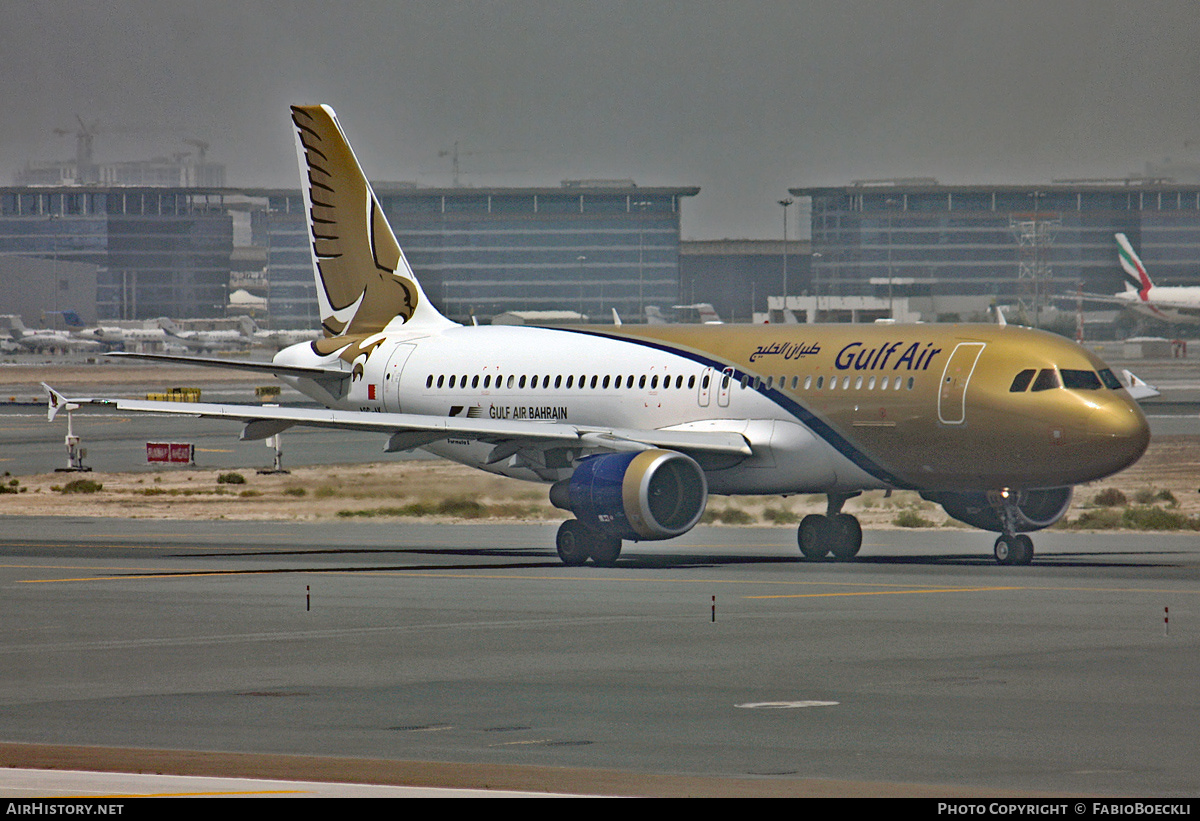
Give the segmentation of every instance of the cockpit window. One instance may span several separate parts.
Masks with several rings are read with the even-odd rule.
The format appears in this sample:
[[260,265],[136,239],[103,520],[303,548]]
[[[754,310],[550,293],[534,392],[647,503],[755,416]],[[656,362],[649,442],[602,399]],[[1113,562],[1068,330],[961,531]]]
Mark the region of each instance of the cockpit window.
[[1099,372],[1099,376],[1104,385],[1108,388],[1114,390],[1118,390],[1125,387],[1114,374],[1111,370],[1106,368]]
[[1061,374],[1063,385],[1066,389],[1089,390],[1098,390],[1102,387],[1100,379],[1094,371],[1087,370],[1061,369]]
[[1022,392],[1027,389],[1036,372],[1036,369],[1026,369],[1017,374],[1010,387],[1010,392]]
[[1032,391],[1037,392],[1057,388],[1061,385],[1057,370],[1053,368],[1049,368],[1040,370],[1032,386]]

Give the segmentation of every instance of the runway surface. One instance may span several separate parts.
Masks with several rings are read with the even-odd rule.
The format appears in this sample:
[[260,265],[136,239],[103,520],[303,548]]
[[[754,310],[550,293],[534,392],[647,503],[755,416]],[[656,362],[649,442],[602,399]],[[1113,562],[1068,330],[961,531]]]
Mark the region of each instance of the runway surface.
[[1039,533],[1032,567],[995,566],[987,534],[969,530],[867,532],[861,558],[845,564],[801,562],[791,528],[700,528],[673,542],[631,545],[616,568],[564,568],[552,552],[554,526],[345,523],[180,522],[11,517],[0,536],[0,740],[29,744],[302,756],[319,781],[323,767],[367,773],[380,762],[451,763],[461,788],[502,770],[511,789],[632,794],[754,794],[840,794],[985,794],[1049,792],[1083,795],[1194,796],[1200,789],[1200,698],[1200,541],[1193,535]]

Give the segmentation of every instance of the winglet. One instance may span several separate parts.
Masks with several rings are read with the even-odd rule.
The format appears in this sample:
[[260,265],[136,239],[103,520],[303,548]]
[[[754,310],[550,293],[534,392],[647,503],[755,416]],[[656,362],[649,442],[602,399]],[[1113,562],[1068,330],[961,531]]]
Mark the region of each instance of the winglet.
[[52,422],[60,411],[65,410],[69,412],[78,409],[80,405],[70,402],[67,398],[44,382],[40,383],[48,394],[48,420]]
[[1160,391],[1155,387],[1150,385],[1125,368],[1122,372],[1127,389],[1131,397],[1136,401],[1161,395]]

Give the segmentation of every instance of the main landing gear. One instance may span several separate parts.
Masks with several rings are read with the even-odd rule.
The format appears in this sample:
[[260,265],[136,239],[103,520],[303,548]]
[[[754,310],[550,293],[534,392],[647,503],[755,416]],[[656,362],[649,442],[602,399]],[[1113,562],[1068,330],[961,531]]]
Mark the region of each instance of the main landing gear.
[[590,559],[599,567],[613,567],[620,555],[622,544],[621,538],[592,530],[576,519],[564,521],[558,531],[556,540],[557,552],[564,565],[571,566],[581,566]]
[[837,560],[848,560],[858,554],[862,543],[862,527],[855,516],[841,512],[841,508],[847,500],[859,494],[828,494],[826,515],[811,514],[804,517],[799,526],[797,535],[799,547],[805,558],[811,561],[821,560],[829,553]]

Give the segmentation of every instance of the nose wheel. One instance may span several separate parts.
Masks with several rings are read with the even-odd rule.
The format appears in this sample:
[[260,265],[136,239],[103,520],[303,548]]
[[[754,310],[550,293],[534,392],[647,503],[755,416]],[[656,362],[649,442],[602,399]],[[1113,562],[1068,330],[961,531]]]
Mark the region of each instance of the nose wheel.
[[1027,565],[1031,563],[1034,552],[1033,540],[1026,534],[1002,535],[995,541],[994,554],[997,562],[1002,565]]

